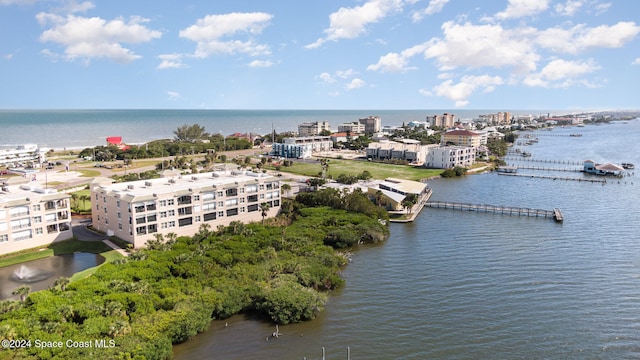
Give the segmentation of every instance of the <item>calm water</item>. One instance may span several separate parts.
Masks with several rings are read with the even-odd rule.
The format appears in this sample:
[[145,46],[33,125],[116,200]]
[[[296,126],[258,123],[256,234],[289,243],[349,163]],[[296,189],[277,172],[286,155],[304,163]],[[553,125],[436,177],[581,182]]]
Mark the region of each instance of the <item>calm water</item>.
[[[333,295],[325,311],[315,321],[280,327],[280,339],[265,341],[274,329],[272,325],[237,316],[223,321],[214,321],[207,332],[186,343],[174,347],[175,359],[320,359],[325,346],[327,359],[346,359],[349,346],[352,359],[623,359],[640,358],[640,187],[640,181],[634,176],[604,184],[500,176],[495,173],[471,176],[461,179],[432,181],[433,199],[550,209],[560,207],[566,219],[562,225],[546,219],[425,208],[414,224],[392,224],[390,237],[385,244],[362,247],[354,252],[353,261],[345,269],[346,287]],[[640,120],[626,123],[553,130],[553,134],[582,132],[583,138],[539,136],[540,142],[526,148],[535,158],[574,161],[630,162],[640,165],[640,146],[636,140],[640,130]],[[582,177],[582,173],[562,173],[558,175]]]
[[[9,298],[16,299],[17,297],[12,295],[12,291],[23,285],[29,286],[32,291],[44,290],[52,286],[56,279],[63,277],[71,277],[74,273],[102,264],[105,258],[98,254],[86,253],[74,253],[72,254],[64,254],[31,261],[20,264],[0,268],[0,299],[5,299]],[[19,280],[13,273],[23,274],[23,280]]]
[[[424,121],[426,116],[452,112],[447,110],[39,110],[0,110],[0,146],[30,144],[34,143],[42,146],[56,148],[80,148],[99,145],[104,145],[108,136],[122,136],[125,143],[135,144],[160,139],[173,138],[173,131],[183,124],[200,124],[210,133],[221,133],[227,135],[237,132],[253,132],[268,135],[273,127],[277,132],[296,131],[299,123],[317,121],[328,121],[333,129],[337,129],[338,124],[355,121],[359,118],[373,115],[380,116],[384,125],[400,126],[403,122]],[[490,110],[459,110],[454,113],[461,119],[470,119],[482,114],[498,112]],[[533,114],[548,113],[547,109],[543,111],[513,110],[512,114]]]

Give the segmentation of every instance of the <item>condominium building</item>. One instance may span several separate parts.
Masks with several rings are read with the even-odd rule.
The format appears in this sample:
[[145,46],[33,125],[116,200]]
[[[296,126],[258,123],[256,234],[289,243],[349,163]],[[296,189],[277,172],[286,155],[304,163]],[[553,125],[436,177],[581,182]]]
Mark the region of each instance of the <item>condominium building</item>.
[[364,132],[368,134],[372,134],[377,133],[381,131],[381,118],[377,116],[369,116],[365,118],[360,118],[358,122],[363,125],[364,125]]
[[0,198],[0,254],[5,254],[50,244],[57,241],[66,240],[73,237],[71,226],[70,195],[56,192],[52,189],[45,189],[25,184],[17,186],[10,186],[5,180],[0,180],[1,185]]
[[112,179],[98,178],[91,184],[92,218],[94,228],[111,236],[115,236],[132,244],[136,248],[144,247],[148,241],[156,238],[157,234],[165,235],[173,233],[179,236],[191,236],[198,232],[202,224],[208,224],[212,230],[221,225],[225,226],[234,221],[247,222],[260,221],[262,217],[261,204],[265,203],[270,207],[266,215],[270,217],[277,215],[280,205],[280,184],[276,177],[261,173],[238,171],[222,171],[169,178],[164,178],[121,183],[112,183]]
[[441,141],[443,145],[451,144],[459,146],[472,147],[479,147],[482,143],[483,136],[477,133],[471,131],[465,130],[455,130],[451,131],[448,131],[442,134]]
[[432,126],[446,128],[450,128],[454,126],[455,124],[455,115],[453,114],[445,113],[442,115],[438,115],[428,116],[426,117],[426,121]]
[[472,147],[456,146],[443,146],[439,147],[431,148],[427,156],[427,159],[425,163],[425,167],[429,168],[448,169],[456,167],[463,167],[470,168],[475,162],[476,152],[476,148]]
[[301,137],[318,136],[324,131],[330,131],[330,124],[325,121],[321,122],[306,122],[298,125],[298,135]]
[[511,123],[512,116],[510,112],[497,112],[499,113],[480,115],[479,118],[480,120],[485,122],[490,125],[495,125],[499,126],[510,125]]
[[405,138],[404,142],[384,141],[370,143],[366,151],[366,155],[368,159],[383,160],[388,160],[392,159],[401,160],[405,160],[411,163],[424,163],[428,152],[431,147],[436,147],[439,145],[421,145],[419,141],[406,139]]
[[41,148],[34,144],[26,144],[15,147],[7,148],[0,148],[0,166],[13,167],[21,167],[29,165],[38,168],[41,163],[46,161],[46,156],[47,148]]
[[365,132],[365,125],[359,122],[350,122],[352,123],[347,123],[339,124],[338,127],[338,132],[347,132],[352,134],[360,134]]
[[311,137],[303,137],[287,138],[283,139],[283,143],[275,143],[272,145],[271,156],[278,156],[286,158],[306,158],[311,157],[314,152],[329,151],[333,148],[333,142],[330,136],[315,136]]

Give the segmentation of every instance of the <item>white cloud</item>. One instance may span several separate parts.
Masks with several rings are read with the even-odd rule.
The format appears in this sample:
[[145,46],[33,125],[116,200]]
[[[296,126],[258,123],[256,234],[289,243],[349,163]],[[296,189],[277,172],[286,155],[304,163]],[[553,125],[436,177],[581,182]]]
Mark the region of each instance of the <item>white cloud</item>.
[[428,7],[417,12],[413,13],[412,18],[414,22],[420,21],[426,15],[432,15],[440,12],[443,8],[450,0],[430,0]]
[[337,81],[332,77],[332,75],[327,72],[324,72],[319,75],[316,77],[327,83],[333,83]]
[[599,15],[607,11],[613,5],[610,3],[600,3],[595,6],[596,14],[597,15]]
[[469,23],[457,24],[450,21],[442,25],[444,39],[435,38],[423,45],[426,49],[424,53],[425,58],[435,58],[441,71],[447,71],[461,66],[474,68],[483,67],[492,67],[497,68],[510,67],[519,72],[526,72],[535,70],[539,57],[528,38],[536,30],[531,28],[505,29],[500,25],[474,25]]
[[635,38],[640,32],[640,27],[633,22],[619,22],[612,26],[604,25],[588,28],[583,23],[568,29],[559,28],[559,27],[543,30],[538,33],[535,40],[538,45],[542,47],[556,52],[574,54],[593,48],[619,48]]
[[248,64],[249,67],[254,68],[267,68],[273,66],[275,63],[269,60],[254,60]]
[[173,91],[167,91],[168,99],[170,101],[174,101],[178,100],[182,97],[180,93]]
[[430,43],[425,43],[423,44],[419,44],[404,50],[400,53],[389,53],[381,57],[376,64],[369,65],[367,68],[368,71],[393,72],[404,72],[415,69],[417,68],[407,66],[410,58],[425,51],[428,47]]
[[535,15],[547,9],[549,4],[549,0],[509,0],[509,4],[505,10],[496,14],[495,17],[502,20],[512,18],[518,18],[530,16]]
[[361,79],[357,78],[354,78],[352,81],[345,86],[347,90],[351,90],[363,87],[365,85],[365,81]]
[[273,16],[266,13],[255,12],[251,13],[232,13],[220,15],[208,15],[203,18],[197,20],[195,24],[179,32],[179,36],[193,41],[197,43],[196,50],[194,56],[201,58],[205,58],[213,54],[228,54],[243,53],[253,56],[266,55],[270,54],[270,49],[268,45],[258,44],[251,39],[243,41],[233,39],[229,40],[221,40],[224,38],[233,36],[239,33],[245,33],[250,35],[257,35],[261,33],[263,29],[269,25]]
[[340,77],[338,78],[346,79],[350,78],[356,75],[358,73],[353,70],[354,69],[349,69],[347,70],[340,70],[336,71],[336,76]]
[[11,60],[13,58],[13,54],[6,54],[2,57],[6,60]]
[[[456,107],[463,107],[469,104],[468,98],[478,89],[481,89],[485,92],[489,92],[494,90],[495,86],[503,84],[503,79],[498,76],[492,77],[488,75],[483,75],[479,76],[463,76],[457,84],[453,84],[453,80],[447,80],[432,89],[436,95],[446,97],[454,101]],[[425,90],[419,92],[424,95],[430,95],[431,93]]]
[[350,8],[341,7],[340,9],[329,16],[330,23],[329,27],[323,31],[327,36],[318,39],[314,42],[305,46],[305,48],[310,49],[318,48],[327,41],[336,41],[342,39],[353,39],[358,37],[363,34],[366,30],[367,25],[378,22],[392,12],[398,11],[402,9],[402,0],[370,0],[362,5]]
[[590,83],[577,79],[582,76],[599,70],[600,66],[596,64],[593,60],[579,61],[569,61],[557,59],[550,62],[538,73],[528,75],[523,81],[524,84],[531,87],[568,87],[577,83],[590,84]]
[[638,58],[637,58],[631,63],[634,65],[640,65],[640,57]]
[[118,62],[129,62],[142,57],[121,45],[125,43],[134,44],[148,42],[156,38],[160,38],[162,34],[158,31],[152,30],[141,24],[149,20],[138,17],[132,17],[126,22],[120,18],[108,21],[98,17],[82,17],[71,15],[65,17],[48,13],[40,13],[35,16],[42,26],[52,25],[50,29],[45,30],[40,37],[40,41],[57,43],[65,47],[64,58],[70,61],[80,59],[88,62],[91,58],[106,58]]
[[555,6],[555,11],[559,14],[565,16],[573,16],[584,4],[582,0],[567,0],[564,4],[560,3]]
[[183,55],[174,53],[175,54],[163,54],[158,56],[159,59],[161,59],[161,63],[157,67],[157,69],[184,68],[189,67],[182,62]]

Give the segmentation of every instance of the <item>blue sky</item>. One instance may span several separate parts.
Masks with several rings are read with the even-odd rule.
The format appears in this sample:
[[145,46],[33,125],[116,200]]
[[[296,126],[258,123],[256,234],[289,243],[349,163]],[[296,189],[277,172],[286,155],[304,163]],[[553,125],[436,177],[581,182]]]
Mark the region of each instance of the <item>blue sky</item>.
[[635,0],[385,0],[268,1],[260,0],[175,1],[73,0],[0,0],[0,109],[100,108],[270,109],[639,109],[636,92],[640,82],[640,3]]

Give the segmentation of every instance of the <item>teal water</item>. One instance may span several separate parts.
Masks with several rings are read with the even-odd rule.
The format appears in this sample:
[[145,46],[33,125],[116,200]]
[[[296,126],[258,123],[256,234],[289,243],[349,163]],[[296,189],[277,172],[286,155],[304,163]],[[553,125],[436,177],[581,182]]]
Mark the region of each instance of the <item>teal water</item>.
[[[174,359],[321,359],[323,346],[327,359],[346,359],[348,348],[353,359],[631,359],[640,357],[640,182],[635,176],[609,180],[607,184],[501,176],[491,173],[456,179],[440,179],[429,182],[434,191],[433,199],[548,209],[560,207],[566,217],[563,225],[547,219],[425,208],[413,224],[392,224],[390,238],[384,244],[361,247],[354,251],[353,261],[344,268],[345,288],[333,294],[326,310],[311,322],[280,327],[281,338],[265,341],[274,325],[238,316],[213,322],[209,330],[189,342],[174,346]],[[640,120],[580,128],[554,129],[553,134],[581,132],[583,137],[539,137],[540,142],[527,148],[536,158],[574,161],[586,160],[640,163],[640,146],[636,140],[640,130]],[[582,173],[561,173],[565,176],[583,177]]]
[[[122,136],[125,143],[137,144],[159,139],[173,138],[173,130],[184,124],[200,124],[210,133],[220,133],[227,135],[238,132],[253,132],[264,135],[270,133],[273,127],[277,132],[290,131],[297,131],[297,125],[304,122],[321,121],[328,121],[333,129],[337,129],[338,124],[356,121],[360,118],[372,115],[380,116],[384,125],[400,126],[402,122],[423,121],[427,115],[434,115],[452,111],[442,110],[0,110],[0,146],[28,144],[34,144],[54,148],[80,148],[99,145],[104,145],[108,136]],[[461,110],[454,113],[461,119],[470,119],[482,114],[498,112],[491,110]],[[521,110],[512,112],[516,114],[537,114],[548,111],[531,111]]]

